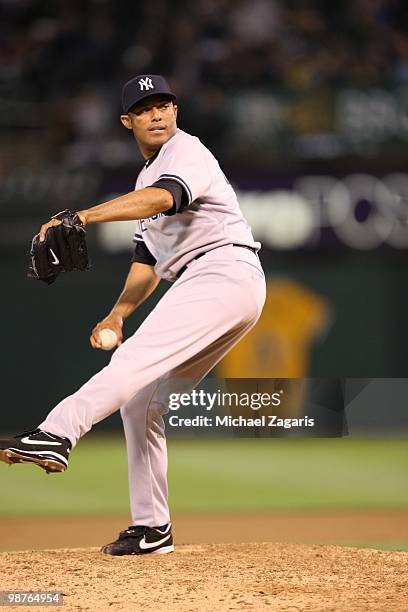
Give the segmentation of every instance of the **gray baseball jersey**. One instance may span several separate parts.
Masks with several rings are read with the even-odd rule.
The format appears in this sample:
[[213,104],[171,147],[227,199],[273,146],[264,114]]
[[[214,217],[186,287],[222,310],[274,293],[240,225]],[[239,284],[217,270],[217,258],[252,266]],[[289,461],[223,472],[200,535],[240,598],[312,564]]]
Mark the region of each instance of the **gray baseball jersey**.
[[[155,263],[155,270],[160,277],[174,282],[178,272],[190,261],[199,254],[229,244],[247,245],[257,251],[261,245],[254,241],[251,230],[240,209],[235,192],[226,178],[214,156],[197,138],[177,128],[175,135],[163,145],[158,153],[146,162],[137,179],[135,190],[153,186],[163,186],[167,180],[179,184],[184,192],[179,208],[139,221],[133,241],[146,246],[152,257],[147,263]],[[145,261],[136,257],[133,261]]]

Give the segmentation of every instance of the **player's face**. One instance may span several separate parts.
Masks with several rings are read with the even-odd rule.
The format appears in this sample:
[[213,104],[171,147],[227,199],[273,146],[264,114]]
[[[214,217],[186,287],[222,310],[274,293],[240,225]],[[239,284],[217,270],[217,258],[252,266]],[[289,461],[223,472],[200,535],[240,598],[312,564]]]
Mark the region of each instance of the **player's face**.
[[159,97],[157,98],[150,98],[135,107],[126,115],[121,115],[121,121],[128,129],[132,129],[134,135],[144,157],[148,158],[172,137],[176,133],[177,106],[167,99]]

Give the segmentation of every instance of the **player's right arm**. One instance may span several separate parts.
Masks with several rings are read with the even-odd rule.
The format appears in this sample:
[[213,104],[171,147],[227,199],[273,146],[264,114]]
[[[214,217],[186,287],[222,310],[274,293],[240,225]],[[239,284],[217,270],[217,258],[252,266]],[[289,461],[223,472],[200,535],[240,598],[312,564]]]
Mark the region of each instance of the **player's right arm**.
[[135,311],[137,307],[147,299],[156,288],[160,281],[160,277],[155,273],[154,266],[138,262],[132,262],[123,290],[108,316],[95,326],[90,337],[90,342],[93,348],[102,348],[99,339],[98,333],[105,328],[112,329],[117,335],[119,340],[118,345],[122,343],[123,336],[122,332],[123,322],[127,318]]

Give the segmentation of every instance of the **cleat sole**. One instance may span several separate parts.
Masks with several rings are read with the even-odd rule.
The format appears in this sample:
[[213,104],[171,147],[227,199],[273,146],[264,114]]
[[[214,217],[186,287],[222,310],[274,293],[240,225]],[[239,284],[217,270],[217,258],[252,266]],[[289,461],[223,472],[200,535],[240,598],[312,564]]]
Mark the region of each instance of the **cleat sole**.
[[10,465],[14,464],[23,463],[30,463],[38,466],[43,469],[48,473],[54,473],[63,472],[66,470],[66,466],[59,462],[51,459],[44,459],[34,456],[29,458],[23,455],[20,455],[18,452],[7,449],[2,449],[4,450],[0,450],[0,460]]

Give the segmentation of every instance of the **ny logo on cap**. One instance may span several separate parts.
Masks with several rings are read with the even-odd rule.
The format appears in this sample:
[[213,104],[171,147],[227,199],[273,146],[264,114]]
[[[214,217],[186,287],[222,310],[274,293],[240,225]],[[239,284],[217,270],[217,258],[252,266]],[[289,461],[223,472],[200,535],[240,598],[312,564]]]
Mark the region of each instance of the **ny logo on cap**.
[[140,88],[141,91],[146,90],[153,89],[154,87],[151,78],[147,77],[146,78],[142,78],[138,81]]

